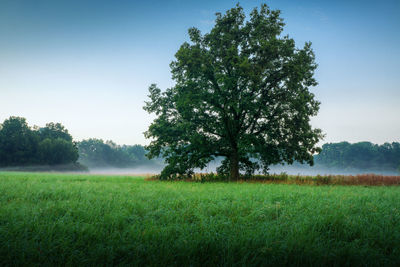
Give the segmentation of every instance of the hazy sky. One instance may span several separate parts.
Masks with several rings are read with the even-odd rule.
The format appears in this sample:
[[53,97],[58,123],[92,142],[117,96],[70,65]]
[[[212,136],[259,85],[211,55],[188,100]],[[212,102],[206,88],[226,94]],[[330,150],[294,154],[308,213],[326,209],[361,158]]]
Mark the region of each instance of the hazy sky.
[[[0,123],[11,115],[26,117],[30,125],[44,126],[46,122],[62,122],[77,141],[92,137],[115,141],[120,144],[147,144],[143,134],[153,118],[141,109],[148,95],[147,88],[152,83],[157,83],[162,90],[173,85],[169,65],[180,45],[188,39],[187,28],[194,26],[200,28],[203,32],[211,30],[216,12],[224,12],[235,5],[238,1],[125,1],[17,0],[0,0]],[[351,141],[371,141],[377,143],[400,141],[400,1],[308,1],[282,0],[265,2],[274,9],[280,9],[286,24],[285,33],[294,38],[298,47],[302,47],[305,41],[312,41],[318,67],[316,75],[319,85],[311,89],[322,103],[319,115],[312,120],[314,126],[322,129],[326,135],[324,142]],[[247,13],[265,1],[240,1]]]

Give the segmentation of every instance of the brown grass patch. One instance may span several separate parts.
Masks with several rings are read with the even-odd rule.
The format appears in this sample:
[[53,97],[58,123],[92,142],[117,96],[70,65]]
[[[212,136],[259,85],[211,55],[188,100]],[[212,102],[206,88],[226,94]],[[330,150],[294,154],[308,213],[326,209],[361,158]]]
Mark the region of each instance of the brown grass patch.
[[[288,184],[311,185],[350,185],[373,186],[387,186],[400,185],[400,176],[388,176],[372,174],[348,175],[327,175],[307,176],[299,175],[277,174],[265,175],[243,176],[237,181],[229,180],[229,177],[211,173],[198,173],[190,177],[186,176],[177,176],[172,179],[165,179],[170,181],[175,180],[190,182],[230,182],[247,183]],[[160,180],[160,175],[150,176],[145,179],[149,181],[154,180]]]

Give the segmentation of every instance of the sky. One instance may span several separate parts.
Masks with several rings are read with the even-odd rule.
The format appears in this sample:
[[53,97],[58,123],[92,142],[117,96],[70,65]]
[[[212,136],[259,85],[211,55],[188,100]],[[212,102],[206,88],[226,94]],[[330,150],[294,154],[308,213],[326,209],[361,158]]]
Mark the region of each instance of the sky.
[[[0,0],[0,123],[11,116],[24,116],[30,125],[44,126],[47,122],[61,122],[76,140],[95,138],[114,141],[119,144],[149,144],[143,134],[154,118],[141,109],[147,99],[149,85],[156,82],[162,90],[173,86],[169,65],[181,44],[188,40],[187,28],[197,27],[204,33],[213,27],[216,12],[222,13],[236,5],[237,1],[184,1],[180,0],[162,1],[128,1],[24,0]],[[312,119],[312,126],[322,129],[326,136],[322,143],[346,141],[352,142],[367,141],[380,144],[400,141],[400,1],[323,1],[303,0],[257,1],[249,0],[240,2],[247,14],[262,3],[266,3],[273,9],[279,9],[286,24],[284,32],[296,41],[296,47],[302,47],[306,41],[311,41],[318,65],[315,75],[319,85],[310,89],[321,103],[320,113]]]

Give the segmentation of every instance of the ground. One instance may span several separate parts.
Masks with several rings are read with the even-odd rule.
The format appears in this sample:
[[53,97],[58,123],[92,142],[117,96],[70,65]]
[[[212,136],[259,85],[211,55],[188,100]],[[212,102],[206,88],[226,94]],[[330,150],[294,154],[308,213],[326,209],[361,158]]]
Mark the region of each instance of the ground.
[[325,185],[321,186],[247,183],[206,183],[146,181],[143,177],[29,173],[5,173],[0,173],[0,265],[114,265],[118,264],[143,265],[315,265],[400,265],[400,186],[341,186]]

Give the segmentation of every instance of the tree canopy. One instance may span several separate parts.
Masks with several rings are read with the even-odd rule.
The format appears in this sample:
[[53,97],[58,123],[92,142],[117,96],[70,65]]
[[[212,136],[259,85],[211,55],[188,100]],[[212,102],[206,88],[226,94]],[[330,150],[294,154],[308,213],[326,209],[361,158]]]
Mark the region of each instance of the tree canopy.
[[89,167],[95,168],[110,167],[122,168],[127,167],[135,167],[141,165],[150,165],[161,164],[157,161],[149,161],[145,156],[146,152],[143,146],[139,145],[124,145],[120,146],[111,141],[107,141],[105,142],[101,139],[90,138],[92,139],[83,140],[78,143],[79,153],[79,161],[83,164]]
[[315,156],[315,161],[317,165],[334,169],[347,170],[355,169],[360,170],[366,170],[377,171],[384,170],[393,171],[400,170],[400,143],[397,142],[387,143],[380,145],[369,142],[360,142],[352,144],[348,142],[342,142],[338,143],[328,143],[323,145],[321,153]]
[[144,109],[157,116],[144,136],[152,139],[147,149],[149,158],[163,156],[167,164],[160,177],[167,178],[176,175],[191,175],[194,168],[203,168],[216,157],[225,157],[217,171],[237,180],[240,171],[251,173],[261,168],[266,172],[271,164],[299,162],[313,164],[313,154],[320,150],[315,146],[322,137],[321,129],[312,129],[309,118],[317,114],[320,104],[308,89],[318,84],[313,76],[316,68],[315,58],[310,43],[306,43],[303,48],[296,48],[294,40],[282,34],[284,23],[279,10],[271,10],[265,3],[260,9],[254,8],[247,20],[244,11],[239,5],[229,10],[225,14],[217,13],[214,26],[209,33],[203,34],[196,28],[189,28],[190,42],[183,43],[170,66],[175,85],[163,92],[154,84],[149,87],[150,101],[146,102]]
[[4,167],[15,166],[46,165],[58,165],[63,164],[76,163],[78,156],[78,150],[75,143],[73,142],[72,137],[61,123],[49,123],[44,127],[29,127],[25,118],[12,116],[0,125],[0,166]]

